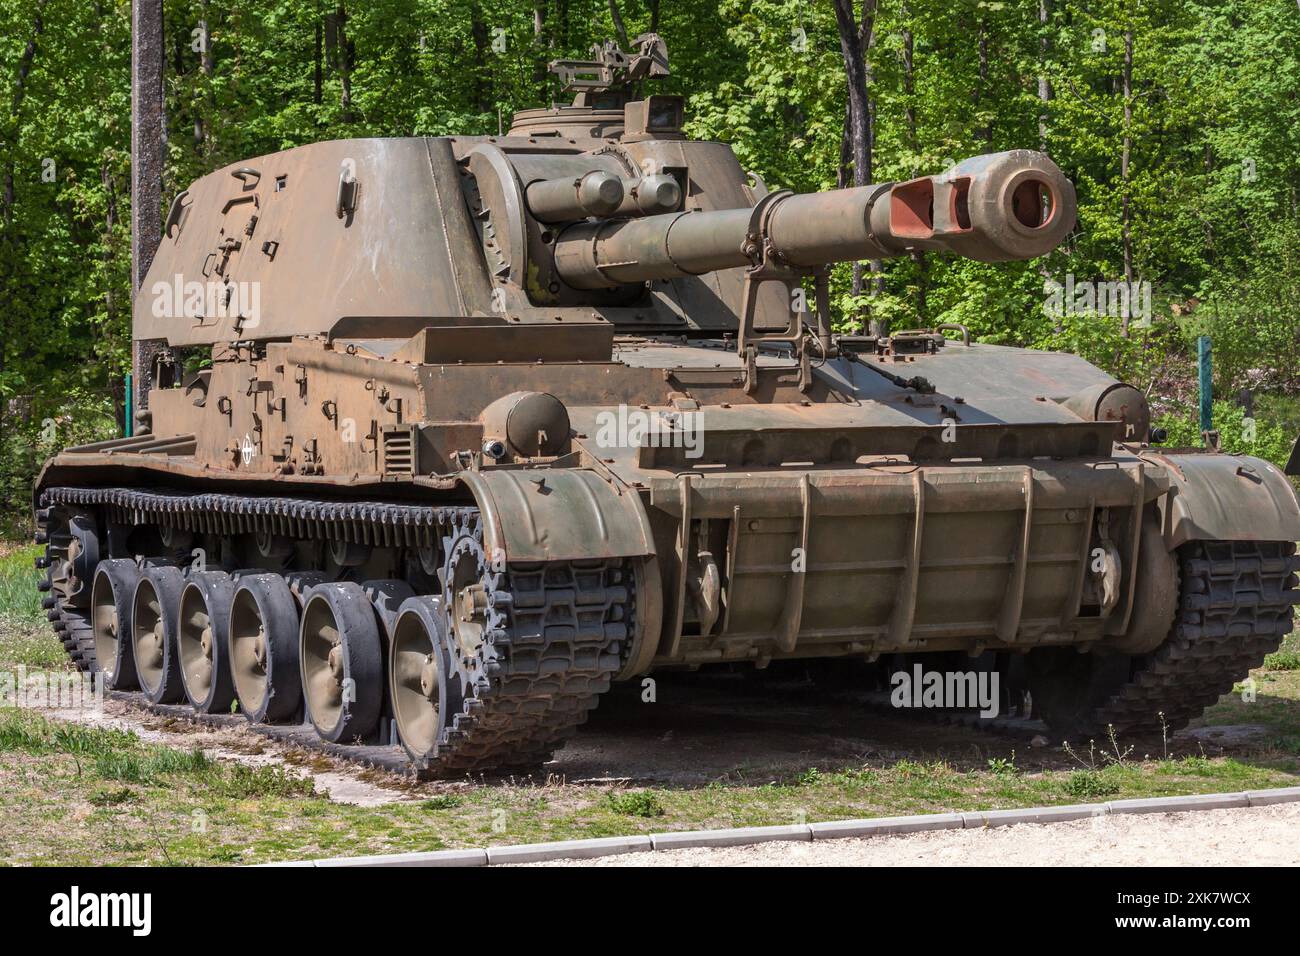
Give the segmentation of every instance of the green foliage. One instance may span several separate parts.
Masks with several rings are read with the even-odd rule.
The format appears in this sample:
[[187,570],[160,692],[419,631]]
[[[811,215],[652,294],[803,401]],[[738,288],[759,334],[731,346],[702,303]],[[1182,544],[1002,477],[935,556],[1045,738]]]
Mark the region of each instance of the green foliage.
[[[1213,425],[1220,435],[1220,445],[1227,451],[1256,456],[1272,462],[1280,467],[1286,464],[1296,437],[1274,422],[1260,419],[1248,419],[1242,406],[1230,401],[1216,400],[1213,404]],[[1170,447],[1195,447],[1201,445],[1198,407],[1192,406],[1165,413],[1157,418],[1156,424],[1167,430],[1166,445]]]
[[1000,776],[1010,776],[1017,773],[1017,770],[1014,751],[1009,758],[1000,757],[990,758],[987,761],[987,767],[990,773]]
[[1281,650],[1266,656],[1263,665],[1264,669],[1281,671],[1288,670],[1300,670],[1300,652]]
[[1079,770],[1071,773],[1061,785],[1069,796],[1079,799],[1090,799],[1111,795],[1119,791],[1119,784],[1107,777],[1106,771],[1090,770]]
[[[983,151],[1044,146],[1078,185],[1079,225],[1061,250],[1030,263],[986,264],[930,255],[885,261],[872,288],[853,294],[849,264],[833,269],[832,291],[841,329],[875,318],[898,330],[958,321],[984,341],[1073,351],[1142,388],[1184,390],[1195,335],[1214,337],[1218,395],[1246,388],[1294,392],[1300,375],[1300,46],[1300,12],[1292,0],[1053,1],[1042,24],[1037,3],[913,1],[878,5],[867,55],[873,115],[871,181],[907,179]],[[0,516],[0,534],[26,534],[31,478],[53,447],[115,435],[121,421],[130,324],[129,5],[49,0],[0,0]],[[205,172],[262,154],[332,137],[495,133],[514,110],[560,99],[545,62],[579,55],[615,33],[609,0],[574,0],[561,4],[435,0],[378,0],[365,4],[287,0],[223,5],[167,0],[165,104],[169,125],[164,187],[168,197]],[[687,94],[690,133],[731,142],[742,164],[774,188],[821,189],[853,181],[845,145],[846,75],[833,6],[793,0],[618,0],[629,37],[655,27],[668,40],[674,70],[666,89]],[[1049,313],[1045,282],[1122,280],[1129,276],[1152,287],[1150,327],[1127,328],[1117,318]]]
[[20,629],[23,625],[43,625],[46,617],[40,607],[40,595],[36,587],[39,574],[34,565],[34,559],[43,550],[35,545],[0,553],[0,620]]
[[441,794],[426,799],[420,802],[420,807],[425,810],[438,811],[457,808],[463,802],[461,797],[449,794]]
[[815,766],[809,768],[797,776],[797,783],[802,786],[816,786],[822,779],[822,775],[820,770]]
[[611,810],[619,814],[649,818],[662,816],[665,812],[659,799],[653,791],[643,790],[641,791],[627,791],[611,792],[607,797],[607,802]]

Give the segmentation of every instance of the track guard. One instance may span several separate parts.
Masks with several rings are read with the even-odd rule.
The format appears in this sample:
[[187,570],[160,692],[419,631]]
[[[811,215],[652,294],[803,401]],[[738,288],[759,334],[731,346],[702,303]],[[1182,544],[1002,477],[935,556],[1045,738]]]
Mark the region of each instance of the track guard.
[[577,469],[524,471],[512,470],[465,472],[458,476],[474,495],[482,517],[484,546],[491,560],[516,564],[622,558],[645,558],[635,563],[636,599],[635,627],[629,637],[629,649],[616,680],[625,680],[647,671],[659,644],[663,606],[660,578],[648,516],[639,496],[629,490],[616,488],[593,471]]
[[501,555],[510,563],[569,561],[650,556],[655,552],[647,515],[638,495],[629,491],[616,489],[593,471],[579,469],[553,470],[510,470],[463,472],[458,476],[472,492],[483,516],[485,545],[490,554]]
[[1220,454],[1160,454],[1143,456],[1167,469],[1170,491],[1161,501],[1162,533],[1169,548],[1174,549],[1192,540],[1257,541],[1300,540],[1300,506],[1290,482],[1276,466],[1264,460],[1247,456]]

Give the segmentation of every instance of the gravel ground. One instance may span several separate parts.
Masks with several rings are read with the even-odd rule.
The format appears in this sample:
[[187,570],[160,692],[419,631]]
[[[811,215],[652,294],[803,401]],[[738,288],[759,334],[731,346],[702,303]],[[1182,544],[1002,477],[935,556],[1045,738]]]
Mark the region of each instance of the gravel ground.
[[861,839],[771,843],[742,847],[647,852],[580,861],[557,861],[543,865],[592,866],[1083,866],[1155,866],[1300,865],[1300,802],[1265,807],[1161,814],[1128,814],[1046,825],[1027,824],[978,830],[939,831]]

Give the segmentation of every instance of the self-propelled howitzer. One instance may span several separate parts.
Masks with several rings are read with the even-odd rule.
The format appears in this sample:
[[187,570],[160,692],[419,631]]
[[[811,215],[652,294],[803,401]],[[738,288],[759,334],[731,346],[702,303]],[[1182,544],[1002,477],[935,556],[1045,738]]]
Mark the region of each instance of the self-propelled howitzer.
[[1002,713],[1025,702],[1060,735],[1179,727],[1231,686],[1290,630],[1300,513],[1288,480],[1269,462],[1234,454],[1153,447],[1145,395],[1075,356],[979,344],[959,325],[870,336],[832,334],[826,266],[928,250],[996,262],[1040,256],[1059,244],[1075,223],[1074,188],[1046,156],[1020,149],[967,160],[934,177],[805,195],[768,190],[725,145],[687,139],[681,97],[632,94],[632,85],[667,72],[662,41],[646,35],[632,56],[607,45],[589,61],[555,63],[575,103],[518,113],[506,136],[334,140],[259,157],[209,173],[178,195],[134,311],[134,432],[125,438],[66,449],[46,465],[35,492],[46,609],[73,662],[121,690],[215,714],[237,708],[255,727],[308,722],[320,739],[368,759],[399,742],[418,769],[440,775],[536,767],[574,730],[611,684],[659,671],[820,659],[841,667],[978,669],[1000,675]]

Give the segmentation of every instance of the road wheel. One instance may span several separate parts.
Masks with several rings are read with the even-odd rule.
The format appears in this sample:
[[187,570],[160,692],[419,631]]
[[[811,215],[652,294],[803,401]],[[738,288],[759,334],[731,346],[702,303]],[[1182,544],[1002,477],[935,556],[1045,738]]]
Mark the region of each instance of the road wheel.
[[277,574],[267,573],[240,577],[232,597],[228,628],[229,657],[232,679],[242,712],[253,723],[275,722],[292,719],[300,711],[302,700],[299,661],[299,608],[285,579]]
[[322,738],[332,742],[349,742],[370,737],[377,725],[383,695],[383,664],[379,621],[374,607],[360,586],[351,582],[332,582],[314,587],[308,594],[301,623],[299,653],[303,692],[309,718]]
[[140,569],[133,560],[114,559],[100,562],[96,571],[91,592],[90,623],[92,629],[96,660],[104,676],[105,688],[115,690],[133,690],[139,687],[131,638],[134,594],[140,577]]
[[180,597],[186,583],[182,570],[171,566],[145,568],[136,586],[132,609],[131,632],[138,681],[147,698],[154,704],[179,702],[185,699],[176,635],[179,612]]
[[449,702],[448,669],[450,664],[441,601],[435,597],[412,597],[402,604],[391,632],[389,660],[389,686],[393,709],[402,746],[417,764],[424,765],[434,756],[442,739],[448,710],[459,710],[459,702]]
[[235,696],[230,670],[227,631],[235,585],[230,576],[222,572],[202,572],[192,576],[181,595],[177,634],[182,677],[187,697],[194,708],[203,713],[228,712]]

